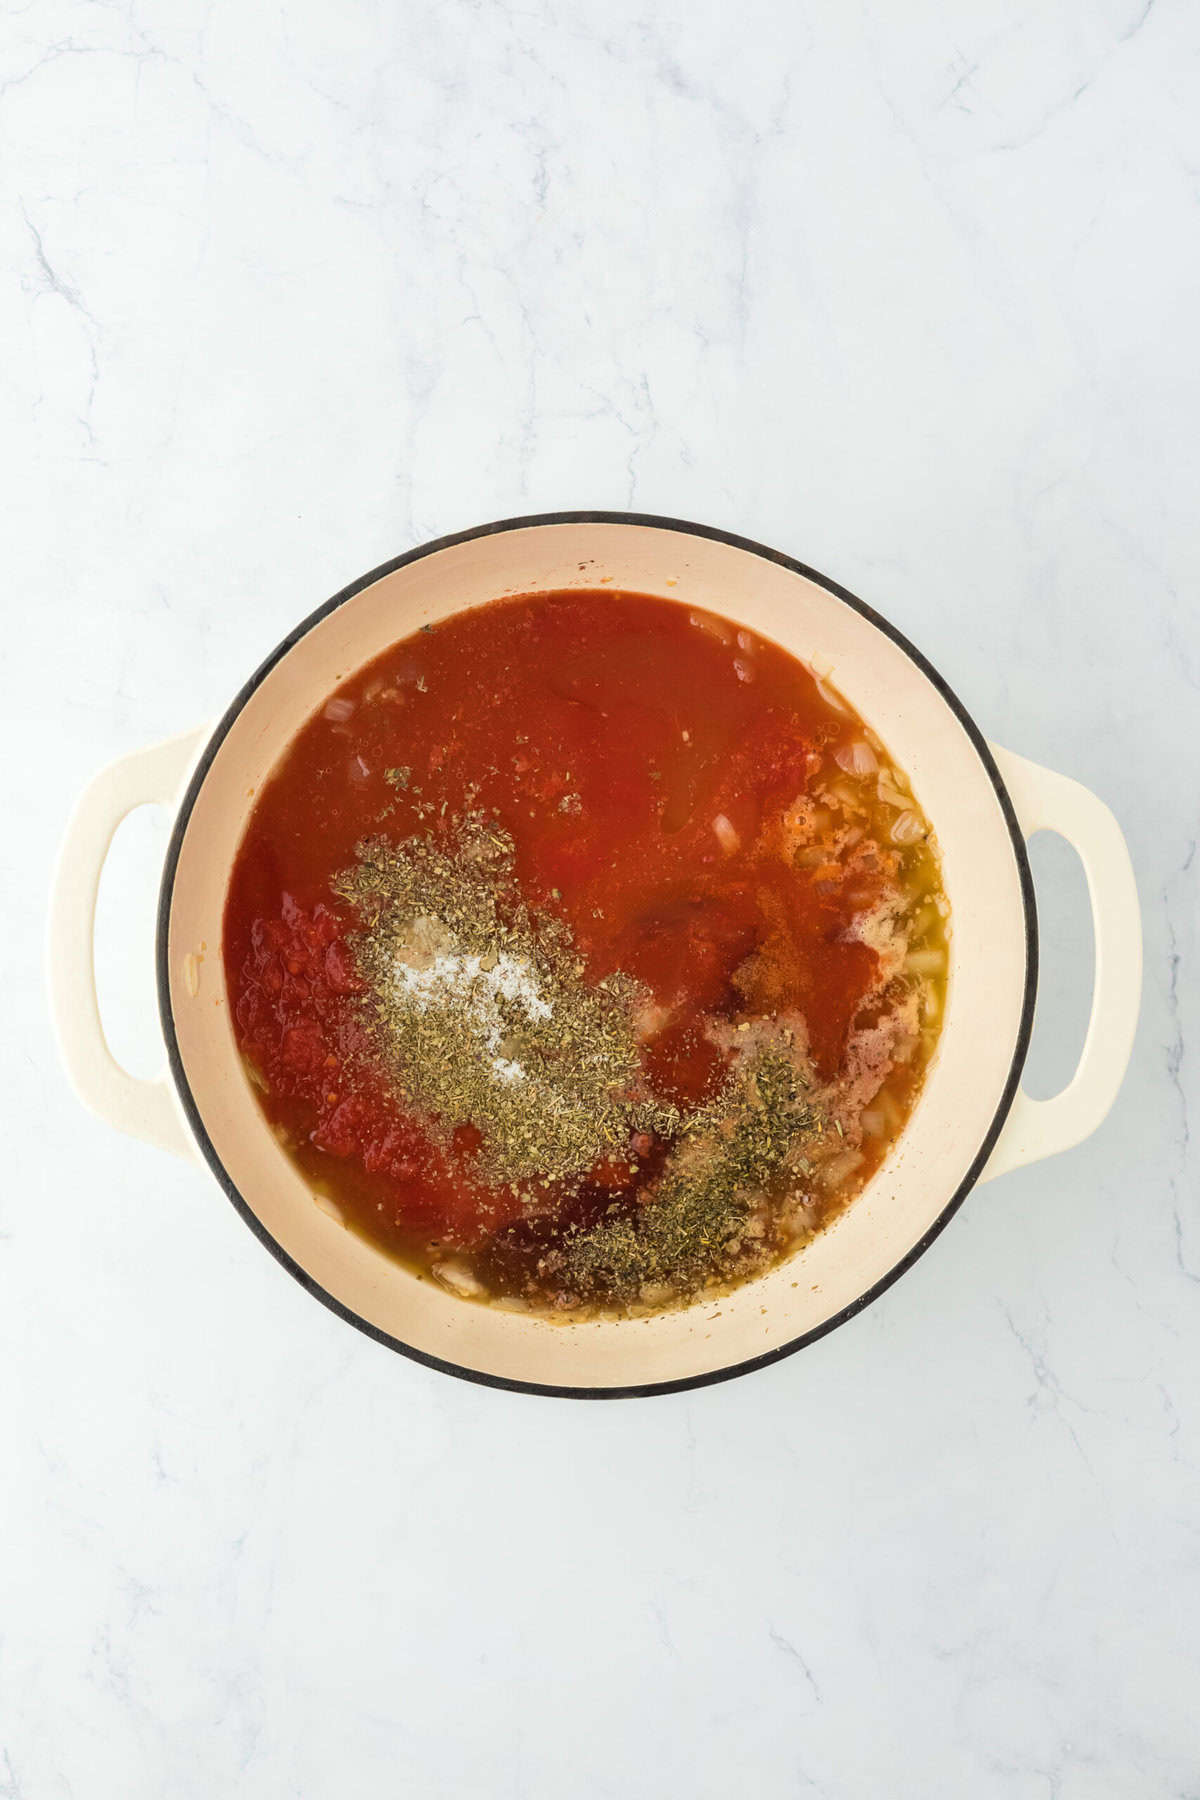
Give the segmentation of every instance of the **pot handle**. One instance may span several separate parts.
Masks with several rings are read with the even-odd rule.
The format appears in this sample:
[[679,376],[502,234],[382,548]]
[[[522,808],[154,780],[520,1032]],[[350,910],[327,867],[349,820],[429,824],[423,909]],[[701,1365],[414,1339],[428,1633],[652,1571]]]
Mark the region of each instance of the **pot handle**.
[[1110,809],[1085,786],[992,744],[991,749],[1026,839],[1043,828],[1060,834],[1076,849],[1085,870],[1094,927],[1095,961],[1091,1014],[1078,1067],[1070,1082],[1053,1098],[1039,1102],[1020,1089],[981,1179],[987,1179],[1073,1147],[1097,1129],[1114,1103],[1130,1058],[1140,1003],[1142,975],[1141,919],[1134,871],[1124,836]]
[[95,982],[94,923],[100,877],[116,828],[133,809],[147,803],[173,803],[208,731],[206,727],[183,734],[118,759],[100,772],[81,796],[66,830],[54,878],[50,902],[47,947],[51,1014],[62,1060],[76,1094],[92,1112],[122,1132],[194,1160],[197,1152],[175,1104],[172,1083],[165,1075],[153,1080],[136,1079],[120,1066],[109,1049],[100,1016]]

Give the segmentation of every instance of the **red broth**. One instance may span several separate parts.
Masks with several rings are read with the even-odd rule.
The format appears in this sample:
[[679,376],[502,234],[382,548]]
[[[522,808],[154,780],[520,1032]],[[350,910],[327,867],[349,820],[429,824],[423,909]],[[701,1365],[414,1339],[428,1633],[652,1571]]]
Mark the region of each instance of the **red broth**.
[[[257,800],[230,876],[223,949],[240,1047],[263,1110],[326,1211],[459,1294],[547,1312],[645,1312],[748,1278],[811,1237],[861,1188],[907,1120],[936,1039],[945,988],[947,911],[930,827],[882,745],[840,697],[783,649],[710,614],[648,596],[607,591],[570,591],[494,602],[406,638],[344,682],[299,733]],[[509,872],[536,931],[560,932],[584,988],[619,975],[637,1048],[634,1084],[659,1110],[587,1167],[499,1180],[478,1119],[431,1114],[421,1072],[380,1053],[378,982],[373,989],[362,905],[345,884],[369,843],[407,857],[421,843],[452,857],[465,820],[484,821],[510,849]],[[712,1256],[656,1249],[617,1266],[607,1252],[645,1229],[670,1186],[689,1116],[719,1144],[738,1139],[720,1107],[751,1053],[786,1071],[791,1122],[805,1127],[781,1158],[755,1150],[720,1187],[720,1224]],[[591,1260],[571,1253],[587,1238]]]

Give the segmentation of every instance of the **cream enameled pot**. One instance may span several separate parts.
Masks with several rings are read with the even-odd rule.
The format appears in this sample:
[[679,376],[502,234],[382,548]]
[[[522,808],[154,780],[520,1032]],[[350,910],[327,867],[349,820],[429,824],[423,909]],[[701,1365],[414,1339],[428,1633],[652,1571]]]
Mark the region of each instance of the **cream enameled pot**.
[[[67,834],[52,902],[50,970],[53,1006],[63,1057],[82,1100],[122,1130],[207,1163],[248,1224],[308,1291],[380,1341],[435,1367],[496,1385],[595,1398],[669,1390],[741,1373],[799,1348],[861,1310],[925,1250],[975,1183],[1076,1144],[1103,1120],[1127,1065],[1140,998],[1141,952],[1137,894],[1127,849],[1111,812],[1084,787],[986,743],[964,708],[924,658],[876,613],[824,578],[779,553],[706,527],[636,515],[573,512],[509,521],[435,541],[362,578],[305,621],[255,674],[218,724],[127,757],[103,772],[85,793]],[[888,745],[936,827],[952,914],[951,969],[944,1032],[915,1114],[887,1161],[846,1215],[791,1262],[717,1302],[647,1320],[559,1325],[461,1300],[407,1272],[323,1212],[259,1114],[234,1044],[220,951],[226,882],[253,799],[301,725],[342,678],[417,627],[501,595],[603,584],[712,609],[773,639],[830,677]],[[116,825],[134,806],[156,800],[178,808],[162,881],[157,948],[160,1005],[171,1075],[157,1082],[135,1081],[109,1055],[98,1016],[93,969],[93,918],[99,875]],[[1043,827],[1063,834],[1078,850],[1087,875],[1097,945],[1092,1013],[1078,1072],[1056,1099],[1037,1103],[1018,1088],[1036,993],[1036,920],[1024,838]]]

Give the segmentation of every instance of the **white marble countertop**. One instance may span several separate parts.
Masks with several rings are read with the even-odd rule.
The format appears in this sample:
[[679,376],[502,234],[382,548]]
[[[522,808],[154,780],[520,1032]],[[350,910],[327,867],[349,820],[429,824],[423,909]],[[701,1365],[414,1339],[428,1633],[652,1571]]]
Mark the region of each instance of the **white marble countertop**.
[[[8,1800],[629,1796],[1177,1800],[1200,1793],[1200,1246],[1197,1059],[1200,278],[1200,14],[1182,0],[738,5],[564,4],[35,0],[5,8],[0,33],[4,666],[7,1179],[0,1202],[0,1794]],[[1139,869],[1148,949],[1144,1014],[1128,1083],[1109,1123],[1081,1150],[978,1191],[915,1269],[851,1325],[763,1374],[683,1396],[600,1406],[505,1395],[428,1373],[350,1331],[286,1278],[205,1176],[106,1131],[70,1099],[49,1039],[40,968],[46,888],[65,814],[87,775],[111,756],[214,715],[282,633],[343,583],[417,541],[489,518],[566,506],[630,507],[709,521],[786,549],[863,595],[931,654],[991,736],[1094,787],[1120,814]],[[101,962],[113,1042],[140,1069],[156,1062],[148,941],[161,820],[142,816],[121,837],[102,893]],[[1045,1094],[1072,1066],[1090,973],[1079,867],[1055,845],[1036,856],[1047,972],[1030,1084]]]

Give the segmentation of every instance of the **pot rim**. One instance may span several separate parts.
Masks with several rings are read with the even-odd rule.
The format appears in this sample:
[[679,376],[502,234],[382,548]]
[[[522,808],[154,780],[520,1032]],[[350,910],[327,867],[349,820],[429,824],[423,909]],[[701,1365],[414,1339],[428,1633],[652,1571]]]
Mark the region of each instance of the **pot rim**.
[[[979,1178],[1010,1111],[1030,1042],[1037,985],[1039,944],[1035,896],[1025,840],[995,760],[973,717],[942,675],[900,630],[845,588],[799,560],[743,536],[700,523],[646,513],[605,510],[565,510],[506,518],[435,538],[388,561],[354,581],[303,619],[273,650],[241,688],[215,727],[190,777],[170,834],[159,892],[156,931],[156,970],[159,1013],[171,1076],[188,1124],[210,1169],[241,1218],[287,1272],[330,1311],[378,1343],[426,1367],[491,1388],[558,1398],[617,1399],[676,1393],[721,1383],[780,1361],[848,1322],[883,1294],[925,1253],[956,1213]],[[276,666],[307,633],[361,591],[403,567],[449,547],[504,532],[560,524],[612,524],[657,529],[718,541],[797,573],[851,607],[902,650],[922,672],[959,721],[984,768],[998,800],[1017,865],[1025,926],[1026,970],[1020,1018],[1010,1066],[997,1109],[964,1178],[919,1241],[871,1287],[818,1326],[769,1351],[718,1369],[665,1381],[609,1387],[585,1387],[515,1380],[433,1356],[378,1328],[332,1295],[289,1255],[259,1219],[228,1174],[207,1133],[182,1061],[171,1003],[168,954],[169,928],[179,856],[196,800],[224,740],[247,702]]]

